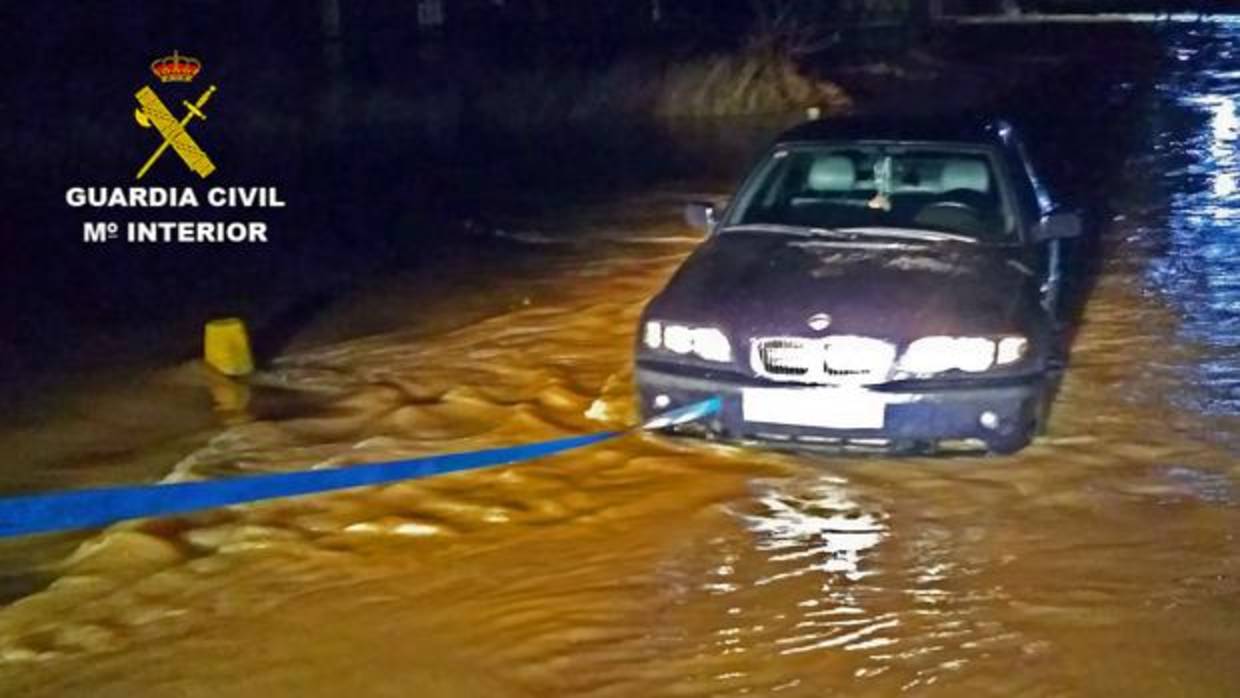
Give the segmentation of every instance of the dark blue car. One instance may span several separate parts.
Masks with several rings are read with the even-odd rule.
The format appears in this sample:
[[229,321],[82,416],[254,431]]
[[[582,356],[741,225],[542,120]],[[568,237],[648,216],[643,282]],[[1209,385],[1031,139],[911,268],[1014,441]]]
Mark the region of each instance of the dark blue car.
[[1027,445],[1043,421],[1062,347],[1055,310],[1061,279],[1060,240],[1080,235],[1078,215],[1056,209],[1013,127],[1000,120],[966,118],[929,121],[850,118],[809,122],[782,134],[721,212],[706,204],[690,204],[686,216],[708,236],[643,312],[636,345],[636,376],[642,410],[647,416],[718,394],[724,407],[712,422],[685,428],[727,440],[773,442],[802,447],[860,447],[896,451],[925,451],[948,445],[979,446],[993,453],[1011,453]]

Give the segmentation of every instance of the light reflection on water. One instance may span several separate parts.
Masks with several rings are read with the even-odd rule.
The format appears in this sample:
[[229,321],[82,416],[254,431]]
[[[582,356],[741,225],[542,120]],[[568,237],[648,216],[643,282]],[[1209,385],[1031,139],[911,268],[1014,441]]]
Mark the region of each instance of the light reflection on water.
[[1164,231],[1156,222],[1150,234],[1158,239],[1147,272],[1148,284],[1178,312],[1184,336],[1207,350],[1193,368],[1203,389],[1202,397],[1185,405],[1210,414],[1240,415],[1240,227],[1240,198],[1236,197],[1240,173],[1240,116],[1237,112],[1237,100],[1240,96],[1240,73],[1231,68],[1234,43],[1240,39],[1240,26],[1230,23],[1204,26],[1171,38],[1173,51],[1178,60],[1169,66],[1158,85],[1152,117],[1165,127],[1150,134],[1153,156],[1142,164],[1152,177],[1164,172],[1162,185],[1169,197]]
[[888,532],[879,514],[861,512],[839,486],[820,485],[803,494],[791,495],[786,492],[770,492],[757,498],[766,511],[761,515],[741,515],[742,520],[756,536],[758,551],[773,553],[767,557],[773,569],[779,569],[786,562],[800,562],[794,571],[776,573],[758,580],[757,585],[769,584],[785,577],[808,573],[837,574],[851,581],[857,581],[868,575],[862,567],[862,554],[879,544]]

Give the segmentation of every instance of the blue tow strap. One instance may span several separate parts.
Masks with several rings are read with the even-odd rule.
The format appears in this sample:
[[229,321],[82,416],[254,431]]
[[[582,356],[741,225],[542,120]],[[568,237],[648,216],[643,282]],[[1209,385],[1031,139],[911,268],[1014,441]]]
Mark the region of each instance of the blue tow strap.
[[[401,481],[498,465],[511,464],[580,448],[612,439],[630,430],[561,438],[532,444],[328,469],[240,477],[221,480],[98,488],[0,499],[0,537],[4,537],[105,526],[122,520],[181,514],[210,508]],[[711,399],[669,411],[641,427],[655,429],[690,422],[720,411],[720,398]]]

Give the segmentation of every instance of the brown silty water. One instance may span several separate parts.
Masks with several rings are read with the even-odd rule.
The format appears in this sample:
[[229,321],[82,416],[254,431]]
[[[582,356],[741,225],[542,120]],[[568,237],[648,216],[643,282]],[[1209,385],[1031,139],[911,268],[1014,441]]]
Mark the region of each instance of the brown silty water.
[[[281,694],[572,695],[890,694],[917,688],[934,695],[1101,693],[1217,695],[1240,691],[1240,676],[1228,663],[1238,648],[1236,458],[1210,435],[1236,429],[1235,421],[1175,410],[1173,398],[1190,390],[1177,368],[1200,359],[1199,350],[1174,340],[1176,318],[1117,264],[1105,274],[1086,315],[1048,435],[1016,457],[882,460],[800,456],[637,434],[581,451],[505,468],[113,527],[82,544],[50,587],[0,611],[0,684],[11,695]],[[534,275],[520,272],[486,290],[510,309],[433,335],[394,332],[288,355],[259,381],[251,415],[178,464],[173,480],[319,467],[534,441],[632,423],[630,352],[638,310],[696,242],[673,222],[589,229],[589,216],[571,239],[532,234],[520,238],[549,248]],[[426,303],[387,287],[387,302],[426,315]],[[608,210],[672,209],[657,195]],[[444,300],[432,308],[450,326],[455,304]]]
[[[1194,234],[1215,241],[1193,217],[1222,210],[1211,189],[1176,179],[1168,207],[1149,203],[1169,156],[1153,148],[1130,165],[1150,175],[1114,197],[1122,216],[1104,232],[1113,245],[1084,316],[1047,434],[1016,456],[1003,458],[852,458],[787,454],[636,433],[576,452],[505,468],[114,526],[90,538],[59,566],[51,585],[0,610],[0,694],[30,696],[233,695],[616,696],[835,695],[1240,695],[1240,554],[1240,474],[1230,308],[1240,290],[1232,256],[1195,256]],[[674,194],[655,192],[561,219],[552,230],[499,237],[494,245],[540,250],[474,286],[446,286],[431,297],[414,281],[391,279],[361,292],[319,321],[321,333],[407,315],[413,327],[291,352],[260,377],[248,400],[220,391],[236,422],[175,466],[172,481],[294,470],[522,443],[632,424],[631,349],[638,312],[696,243],[675,220]],[[1173,157],[1202,163],[1226,131],[1227,107],[1177,98],[1158,108],[1186,123],[1172,126]]]

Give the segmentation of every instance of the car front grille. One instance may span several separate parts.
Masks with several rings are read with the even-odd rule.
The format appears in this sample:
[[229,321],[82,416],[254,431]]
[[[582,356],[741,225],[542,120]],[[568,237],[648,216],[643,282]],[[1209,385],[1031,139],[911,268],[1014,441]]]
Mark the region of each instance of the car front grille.
[[897,351],[891,343],[872,338],[853,336],[836,336],[821,338],[771,337],[752,339],[750,363],[755,375],[777,381],[819,384],[866,384],[883,382],[889,379]]

